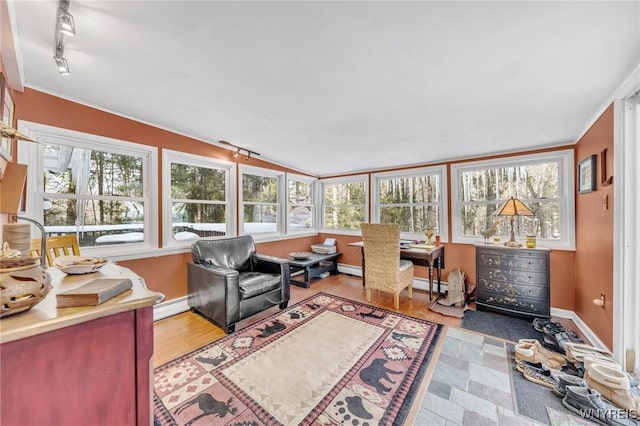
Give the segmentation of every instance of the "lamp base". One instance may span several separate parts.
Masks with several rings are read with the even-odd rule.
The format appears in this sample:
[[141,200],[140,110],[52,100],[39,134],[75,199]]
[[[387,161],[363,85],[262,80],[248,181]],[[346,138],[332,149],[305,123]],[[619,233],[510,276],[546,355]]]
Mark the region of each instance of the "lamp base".
[[514,240],[512,241],[508,241],[504,243],[504,246],[513,248],[517,248],[522,247],[522,244]]

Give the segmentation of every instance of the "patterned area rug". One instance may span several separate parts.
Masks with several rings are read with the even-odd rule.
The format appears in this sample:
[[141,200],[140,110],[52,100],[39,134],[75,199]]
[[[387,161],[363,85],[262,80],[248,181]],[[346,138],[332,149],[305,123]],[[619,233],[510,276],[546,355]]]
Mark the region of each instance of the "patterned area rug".
[[161,425],[201,425],[210,424],[239,425],[310,424],[363,426],[403,424],[434,349],[441,325],[326,294],[320,293],[255,324],[158,368],[154,372],[154,421]]

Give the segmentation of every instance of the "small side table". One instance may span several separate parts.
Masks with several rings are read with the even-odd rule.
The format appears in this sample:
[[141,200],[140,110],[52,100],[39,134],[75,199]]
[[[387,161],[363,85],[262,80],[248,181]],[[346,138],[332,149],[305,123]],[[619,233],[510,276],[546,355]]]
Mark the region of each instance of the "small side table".
[[342,253],[338,252],[333,254],[325,254],[313,253],[306,259],[299,260],[293,259],[289,259],[290,272],[293,273],[304,271],[304,281],[291,278],[290,283],[297,286],[306,288],[310,288],[311,279],[319,277],[324,273],[337,274],[337,259]]

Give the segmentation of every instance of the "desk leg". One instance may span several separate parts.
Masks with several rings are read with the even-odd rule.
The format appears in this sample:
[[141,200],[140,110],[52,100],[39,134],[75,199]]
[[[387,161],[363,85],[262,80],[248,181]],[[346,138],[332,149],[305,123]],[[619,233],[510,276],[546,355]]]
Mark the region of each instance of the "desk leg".
[[430,301],[432,300],[432,296],[433,280],[433,265],[430,261],[429,263],[429,293]]
[[362,263],[361,261],[362,273],[362,284],[364,288],[365,286],[365,275],[366,277],[365,270],[365,258],[364,247],[361,247],[361,255]]
[[438,288],[437,286],[438,291],[438,295],[442,294],[441,293],[441,283],[442,265],[441,258],[438,258],[437,261],[437,272]]

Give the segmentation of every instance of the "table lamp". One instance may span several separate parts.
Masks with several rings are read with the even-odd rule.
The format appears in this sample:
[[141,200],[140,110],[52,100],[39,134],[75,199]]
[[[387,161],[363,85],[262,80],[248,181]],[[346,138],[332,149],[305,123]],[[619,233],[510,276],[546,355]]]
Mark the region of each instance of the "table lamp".
[[504,246],[517,248],[523,245],[515,240],[514,227],[514,220],[516,216],[534,216],[535,214],[523,203],[518,199],[510,198],[501,204],[494,213],[494,215],[501,216],[508,216],[510,220],[511,232],[510,240],[503,244],[506,245]]

